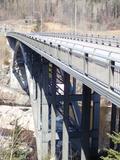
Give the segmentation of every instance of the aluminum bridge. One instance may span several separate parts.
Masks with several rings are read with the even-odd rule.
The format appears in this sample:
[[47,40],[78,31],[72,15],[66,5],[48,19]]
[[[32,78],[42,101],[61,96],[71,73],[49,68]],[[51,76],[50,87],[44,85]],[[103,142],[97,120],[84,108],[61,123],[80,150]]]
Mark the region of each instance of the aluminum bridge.
[[[106,37],[82,35],[76,35],[68,33],[39,33],[23,34],[13,32],[15,33],[7,33],[7,37],[10,47],[14,50],[13,67],[13,71],[20,84],[25,91],[30,96],[34,119],[36,136],[38,159],[41,160],[47,158],[62,160],[75,159],[88,160],[99,159],[99,135],[100,113],[100,101],[102,96],[111,102],[111,132],[120,130],[116,125],[116,120],[117,110],[120,106],[120,52],[119,37]],[[114,148],[115,147],[111,141],[109,147]],[[77,82],[79,81],[80,83],[79,88]],[[116,148],[120,149],[120,147]]]

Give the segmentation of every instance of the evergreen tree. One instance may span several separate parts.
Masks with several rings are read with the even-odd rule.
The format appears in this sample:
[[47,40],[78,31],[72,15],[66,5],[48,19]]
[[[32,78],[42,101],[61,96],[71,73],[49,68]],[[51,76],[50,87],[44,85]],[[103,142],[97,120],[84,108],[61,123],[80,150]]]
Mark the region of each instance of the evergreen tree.
[[107,152],[107,156],[105,157],[101,157],[102,160],[120,160],[120,152],[118,151],[117,151],[119,147],[120,143],[120,133],[112,132],[114,133],[110,135],[109,133],[108,135],[110,139],[111,139],[113,143],[116,148],[117,149],[110,149],[112,148],[106,149],[105,149]]

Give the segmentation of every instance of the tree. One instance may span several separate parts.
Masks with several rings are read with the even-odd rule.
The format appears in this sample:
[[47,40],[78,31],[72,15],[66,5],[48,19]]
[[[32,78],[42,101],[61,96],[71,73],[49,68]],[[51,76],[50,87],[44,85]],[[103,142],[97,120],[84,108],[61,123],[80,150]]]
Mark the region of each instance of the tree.
[[119,148],[120,142],[120,133],[118,133],[114,132],[112,135],[108,134],[109,137],[112,141],[116,147],[116,149],[110,149],[112,148],[106,149],[105,149],[107,152],[107,156],[105,157],[101,157],[102,160],[120,160],[120,152],[116,150],[120,149]]

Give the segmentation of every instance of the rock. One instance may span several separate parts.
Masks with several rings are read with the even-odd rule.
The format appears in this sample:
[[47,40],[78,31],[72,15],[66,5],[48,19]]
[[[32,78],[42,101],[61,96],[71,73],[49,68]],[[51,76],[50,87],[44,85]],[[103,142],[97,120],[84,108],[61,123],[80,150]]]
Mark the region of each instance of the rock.
[[25,93],[21,91],[11,88],[10,88],[6,86],[1,86],[0,84],[0,105],[10,105],[14,106],[12,105],[25,106],[30,106],[29,96]]
[[[14,107],[2,105],[0,107],[1,116],[0,119],[0,128],[13,129],[15,124],[15,121],[18,120],[18,125],[22,126],[20,127],[27,129],[25,130],[29,130],[34,131],[34,124],[32,112],[32,108],[29,108],[29,110],[24,112],[24,111],[21,110],[21,107],[17,106],[16,107],[12,106]],[[1,129],[0,132],[1,134]]]

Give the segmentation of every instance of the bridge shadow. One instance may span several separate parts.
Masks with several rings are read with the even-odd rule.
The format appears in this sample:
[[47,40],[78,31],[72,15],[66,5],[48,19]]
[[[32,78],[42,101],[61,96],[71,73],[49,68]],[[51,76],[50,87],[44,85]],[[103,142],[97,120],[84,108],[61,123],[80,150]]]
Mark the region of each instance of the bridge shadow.
[[[51,65],[48,61],[32,50],[25,46],[20,44],[21,43],[17,43],[16,47],[12,44],[11,44],[13,48],[15,51],[14,55],[13,68],[14,75],[15,75],[21,86],[26,92],[29,95],[31,95],[31,85],[29,81],[29,78],[31,77],[32,81],[34,81],[34,85],[32,87],[33,92],[32,94],[33,98],[37,100],[39,95],[41,100],[40,105],[42,105],[43,101],[43,97],[41,96],[45,96],[46,102],[49,107],[48,109],[49,116],[48,114],[49,122],[49,130],[51,130],[50,119],[51,121],[51,112],[52,96],[52,87],[51,89],[52,83],[52,75],[50,67]],[[71,117],[69,114],[69,128],[68,132],[69,136],[69,158],[83,160],[93,160],[98,158],[97,155],[94,159],[94,157],[90,158],[90,131],[84,132],[82,131],[81,124],[81,118],[82,114],[80,113],[79,116],[79,125],[77,125],[77,123],[75,119],[75,117]],[[62,141],[63,136],[62,131],[63,127],[59,128],[58,125],[56,131],[58,135],[59,139],[59,140],[56,140],[56,147],[59,142],[57,141],[61,141],[61,143],[58,148],[62,150]],[[57,116],[62,115],[63,117],[63,100],[56,103],[57,112]],[[69,108],[72,108],[74,104],[75,105],[79,108],[78,110],[80,111],[80,108],[77,103],[70,102],[69,104]],[[63,73],[61,70],[61,74],[59,78],[63,79]],[[59,154],[59,158],[62,159],[62,151],[60,156]],[[28,73],[26,72],[30,72],[29,73],[30,77],[26,77]],[[40,89],[40,96],[38,93],[38,89]],[[63,123],[63,118],[61,122]],[[28,71],[26,71],[26,67],[27,69]]]

